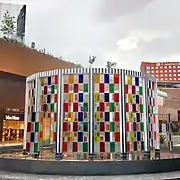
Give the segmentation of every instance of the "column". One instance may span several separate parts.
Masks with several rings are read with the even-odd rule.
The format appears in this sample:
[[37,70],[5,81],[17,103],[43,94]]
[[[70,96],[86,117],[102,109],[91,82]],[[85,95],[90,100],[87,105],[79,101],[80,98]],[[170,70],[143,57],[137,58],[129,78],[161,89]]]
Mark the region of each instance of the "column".
[[121,148],[120,146],[121,154],[121,158],[124,159],[122,160],[127,159],[126,141],[126,118],[125,103],[125,94],[124,90],[125,86],[125,70],[121,70],[121,83],[120,81],[121,85],[120,93],[121,101],[121,110],[120,125],[120,136]]
[[63,129],[61,128],[63,128],[62,124],[63,116],[63,102],[62,98],[63,94],[63,83],[62,83],[63,81],[62,70],[59,70],[58,77],[58,102],[57,119],[57,134],[56,151],[56,155],[55,155],[57,159],[62,159],[62,133]]
[[29,94],[28,83],[26,79],[26,84],[25,99],[25,105],[24,120],[24,131],[23,146],[23,155],[26,155],[26,145],[27,135],[27,131],[28,117],[27,118],[28,114],[28,103],[29,99],[28,101],[29,97]]

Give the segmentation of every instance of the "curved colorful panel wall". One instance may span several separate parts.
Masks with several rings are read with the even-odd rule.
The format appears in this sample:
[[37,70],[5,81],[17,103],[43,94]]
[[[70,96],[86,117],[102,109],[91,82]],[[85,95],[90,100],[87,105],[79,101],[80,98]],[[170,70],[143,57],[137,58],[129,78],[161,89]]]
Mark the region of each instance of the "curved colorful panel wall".
[[[36,108],[31,111],[26,110],[26,119],[27,128],[25,136],[24,148],[30,153],[35,154],[39,151],[39,147],[44,144],[52,144],[58,156],[64,159],[79,159],[86,160],[90,158],[98,159],[115,160],[126,154],[133,154],[134,156],[148,152],[153,148],[158,149],[159,147],[157,109],[157,84],[155,79],[139,72],[117,69],[93,68],[80,68],[78,69],[67,69],[50,71],[38,73],[27,79],[27,91],[31,92],[33,87],[35,94],[33,103]],[[26,97],[26,109],[31,105],[32,94]],[[37,85],[32,87],[32,81]]]

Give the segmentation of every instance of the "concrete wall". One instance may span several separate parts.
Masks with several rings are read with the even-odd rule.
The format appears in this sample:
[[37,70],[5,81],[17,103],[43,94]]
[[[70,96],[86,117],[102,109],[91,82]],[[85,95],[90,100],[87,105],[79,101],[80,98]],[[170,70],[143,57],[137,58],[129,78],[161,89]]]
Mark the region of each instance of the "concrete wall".
[[168,159],[164,160],[146,161],[117,161],[112,162],[108,161],[104,162],[79,162],[53,161],[35,160],[31,160],[0,158],[0,169],[4,171],[18,172],[25,173],[41,174],[58,175],[121,175],[130,174],[153,173],[168,172],[175,171],[179,171],[180,169],[179,162],[180,164],[180,159]]

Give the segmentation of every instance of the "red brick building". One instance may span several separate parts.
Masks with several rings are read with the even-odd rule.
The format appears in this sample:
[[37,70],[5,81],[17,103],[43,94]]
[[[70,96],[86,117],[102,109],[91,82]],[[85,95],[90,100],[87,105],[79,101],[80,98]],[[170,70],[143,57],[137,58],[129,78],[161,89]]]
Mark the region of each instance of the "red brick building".
[[160,82],[180,82],[180,62],[142,62],[140,68],[141,71],[150,74],[156,78]]

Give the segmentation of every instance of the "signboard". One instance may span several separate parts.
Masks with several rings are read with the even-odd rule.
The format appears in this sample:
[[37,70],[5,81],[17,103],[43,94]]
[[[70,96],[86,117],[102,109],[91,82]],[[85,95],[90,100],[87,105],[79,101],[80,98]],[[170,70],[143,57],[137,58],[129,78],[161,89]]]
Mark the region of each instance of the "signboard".
[[156,66],[176,66],[180,65],[180,62],[169,62],[165,63],[156,63]]
[[14,114],[4,114],[4,120],[17,121],[24,121],[24,114],[16,114],[12,113]]

